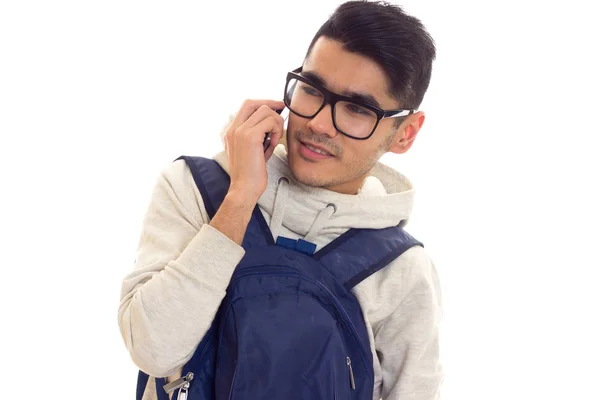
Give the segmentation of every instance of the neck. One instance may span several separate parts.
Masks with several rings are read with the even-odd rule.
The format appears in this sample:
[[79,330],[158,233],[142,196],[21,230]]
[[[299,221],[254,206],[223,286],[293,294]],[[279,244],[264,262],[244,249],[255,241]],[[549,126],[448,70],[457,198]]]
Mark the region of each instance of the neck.
[[325,189],[338,193],[342,194],[355,195],[359,192],[360,189],[363,185],[366,178],[366,175],[351,181],[347,182],[337,185],[333,185],[325,187]]

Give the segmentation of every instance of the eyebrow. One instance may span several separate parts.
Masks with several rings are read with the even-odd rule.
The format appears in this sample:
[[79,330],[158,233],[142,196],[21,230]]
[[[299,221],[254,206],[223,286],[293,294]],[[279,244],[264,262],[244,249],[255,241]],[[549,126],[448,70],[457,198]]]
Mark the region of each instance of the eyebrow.
[[[351,91],[345,91],[341,93],[341,94],[350,98],[358,102],[364,103],[381,109],[382,108],[380,104],[373,95],[367,93]],[[315,72],[311,71],[306,71],[302,70],[300,74],[320,85],[327,88],[327,85],[323,78]]]

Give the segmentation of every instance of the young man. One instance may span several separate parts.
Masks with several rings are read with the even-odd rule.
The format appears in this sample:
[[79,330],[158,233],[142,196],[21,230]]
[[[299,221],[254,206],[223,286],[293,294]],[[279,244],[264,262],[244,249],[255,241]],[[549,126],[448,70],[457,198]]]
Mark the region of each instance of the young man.
[[[214,158],[230,177],[229,190],[213,218],[209,217],[205,203],[187,164],[182,158],[174,162],[160,175],[144,220],[134,271],[124,278],[118,316],[122,336],[135,364],[152,377],[169,377],[168,382],[180,377],[182,366],[189,361],[214,320],[234,271],[247,252],[242,244],[256,204],[275,239],[280,237],[313,243],[318,251],[351,229],[381,229],[405,224],[410,215],[414,192],[409,179],[377,161],[386,152],[400,154],[409,150],[423,124],[425,113],[417,111],[429,84],[435,52],[434,42],[418,20],[388,3],[356,2],[343,3],[314,36],[302,67],[287,75],[285,102],[270,100],[249,100],[244,103],[224,133],[225,150]],[[364,316],[373,363],[373,399],[437,399],[443,376],[439,355],[439,326],[441,318],[441,295],[437,272],[422,246],[413,246],[352,288]],[[287,106],[290,110],[287,132],[278,111]],[[144,398],[154,398],[153,380],[149,380]],[[270,144],[265,153],[263,145],[266,133],[270,133]]]

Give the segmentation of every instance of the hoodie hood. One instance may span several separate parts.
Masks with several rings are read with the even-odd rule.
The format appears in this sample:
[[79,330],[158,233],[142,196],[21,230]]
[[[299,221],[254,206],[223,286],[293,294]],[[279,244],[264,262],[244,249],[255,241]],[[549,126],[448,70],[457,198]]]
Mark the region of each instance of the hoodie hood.
[[[415,191],[412,184],[408,178],[385,164],[378,162],[357,195],[340,194],[323,188],[306,186],[294,179],[289,168],[286,149],[281,143],[276,148],[272,156],[267,163],[268,181],[266,190],[260,198],[258,203],[272,231],[275,239],[281,233],[293,232],[297,236],[309,241],[322,242],[316,236],[324,236],[331,240],[351,228],[360,228],[377,229],[406,224],[412,211]],[[227,152],[221,151],[214,158],[228,174],[229,172]]]

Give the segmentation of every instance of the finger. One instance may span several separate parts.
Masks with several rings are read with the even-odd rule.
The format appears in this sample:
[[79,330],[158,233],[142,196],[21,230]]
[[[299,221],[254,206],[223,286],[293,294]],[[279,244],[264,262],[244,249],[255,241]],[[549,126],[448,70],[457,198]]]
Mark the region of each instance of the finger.
[[269,145],[266,151],[264,152],[266,162],[274,153],[275,149],[279,143],[280,137],[282,137],[282,135],[271,134],[271,139]]
[[[283,119],[277,112],[273,110],[269,107],[263,105],[242,124],[238,129],[242,131],[250,130],[264,119],[271,117],[275,118],[282,128],[284,123]],[[266,134],[267,132],[263,132]]]
[[263,100],[246,100],[241,107],[234,120],[230,125],[230,129],[234,130],[241,126],[242,124],[262,106],[265,105],[274,110],[279,110],[285,107],[285,103],[282,101],[265,99]]
[[[263,145],[266,133],[271,133],[271,143],[273,143],[273,136],[277,137],[281,137],[282,131],[282,127],[278,120],[273,117],[269,116],[261,121],[247,133],[249,134],[251,143],[260,143],[262,149],[264,154],[264,149]],[[271,147],[271,144],[268,146]]]
[[282,129],[280,134],[276,133],[276,132],[269,135],[271,139],[269,143],[269,147],[272,147],[274,152],[275,147],[279,144],[281,140],[286,133],[285,124],[285,122],[289,116],[289,109],[285,108],[284,108],[280,114],[279,114],[281,118],[282,124]]
[[279,143],[281,139],[285,133],[285,129],[282,122],[281,130],[273,131],[270,133],[269,148],[275,149]]
[[269,147],[264,154],[265,160],[266,161],[268,161],[274,153],[275,147],[271,146],[269,146]]

